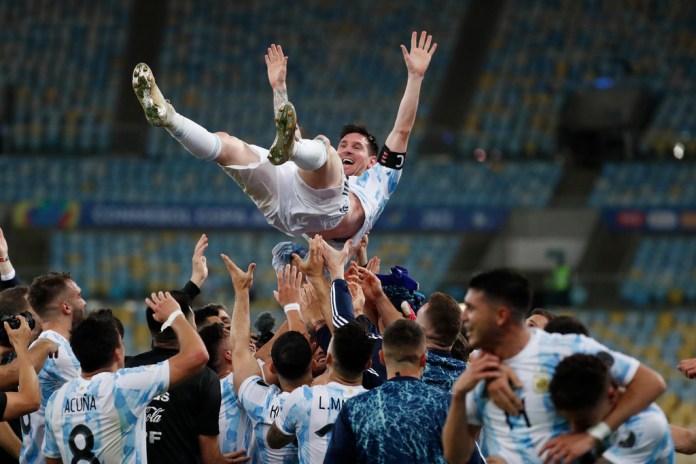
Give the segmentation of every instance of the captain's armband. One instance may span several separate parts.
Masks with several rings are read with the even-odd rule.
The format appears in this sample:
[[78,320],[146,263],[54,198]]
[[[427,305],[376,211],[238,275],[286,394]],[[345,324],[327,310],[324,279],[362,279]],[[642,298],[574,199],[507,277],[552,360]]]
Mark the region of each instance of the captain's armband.
[[399,153],[393,152],[385,145],[380,152],[378,159],[379,164],[391,169],[400,170],[402,169],[405,161],[406,153]]

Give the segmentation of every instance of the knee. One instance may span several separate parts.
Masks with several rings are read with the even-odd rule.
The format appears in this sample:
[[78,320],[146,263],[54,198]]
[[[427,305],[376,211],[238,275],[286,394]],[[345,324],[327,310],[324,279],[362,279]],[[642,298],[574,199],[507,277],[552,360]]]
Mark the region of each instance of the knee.
[[316,140],[323,142],[327,150],[327,152],[330,152],[331,146],[330,140],[325,136],[323,135],[319,135],[315,137],[315,141]]
[[239,139],[229,134],[224,132],[216,132],[215,135],[219,137],[221,141],[223,147],[226,146],[234,146],[244,143]]

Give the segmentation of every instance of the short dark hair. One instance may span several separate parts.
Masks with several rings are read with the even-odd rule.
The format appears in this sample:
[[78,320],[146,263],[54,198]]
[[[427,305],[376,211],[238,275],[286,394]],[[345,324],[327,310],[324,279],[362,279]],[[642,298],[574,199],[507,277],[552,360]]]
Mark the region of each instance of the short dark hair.
[[331,344],[332,355],[334,360],[334,368],[339,374],[351,378],[360,377],[372,355],[374,345],[375,341],[368,336],[363,326],[356,322],[351,322],[338,328],[333,332]]
[[460,332],[462,324],[462,312],[460,307],[456,300],[451,296],[440,292],[433,292],[427,301],[428,307],[424,315],[434,332],[433,341],[442,346],[452,346]]
[[578,319],[574,317],[565,315],[557,316],[551,320],[549,322],[544,328],[545,331],[550,333],[569,334],[581,334],[589,337],[590,335],[589,331],[585,325]]
[[209,322],[206,320],[210,317],[219,317],[219,312],[218,308],[213,305],[207,305],[194,311],[194,317],[197,329],[200,330],[205,327],[214,324],[213,322]]
[[472,289],[484,292],[487,297],[493,299],[497,299],[503,302],[512,309],[515,317],[519,322],[523,321],[530,307],[532,298],[532,294],[529,282],[525,276],[515,270],[504,268],[481,273],[473,277],[470,281],[468,286]]
[[562,360],[557,366],[549,387],[552,401],[557,410],[578,411],[595,407],[607,390],[610,383],[609,370],[607,365],[599,356],[577,353]]
[[533,308],[529,313],[528,317],[534,316],[535,315],[539,315],[545,317],[549,322],[558,316],[554,313],[548,310],[541,308]]
[[16,315],[29,309],[30,305],[26,297],[28,293],[29,286],[18,286],[6,289],[0,292],[0,316],[8,315]]
[[68,289],[68,283],[72,278],[70,272],[50,272],[50,273],[38,276],[32,282],[29,288],[28,297],[29,304],[41,318],[51,309],[50,307],[62,293]]
[[[148,327],[153,338],[158,341],[163,342],[173,341],[177,339],[176,332],[170,327],[161,332],[162,324],[154,319],[154,311],[148,307],[146,309],[146,319]],[[170,291],[171,296],[176,300],[184,314],[185,318],[189,319],[192,315],[191,300],[186,294],[179,290]]]
[[209,355],[209,359],[207,365],[216,372],[219,372],[220,364],[217,354],[221,344],[227,339],[224,330],[224,325],[221,323],[213,323],[206,326],[199,331],[199,335],[203,342]]
[[277,338],[271,349],[271,357],[278,375],[288,380],[296,380],[303,376],[311,366],[312,356],[312,352],[310,344],[306,338],[300,333],[296,331],[288,331]]
[[346,124],[341,130],[339,138],[339,142],[347,135],[353,133],[357,133],[365,136],[368,142],[368,150],[371,156],[377,156],[379,152],[379,146],[377,142],[376,137],[367,130],[365,126],[358,124]]
[[113,361],[113,353],[115,349],[121,346],[119,336],[114,321],[110,320],[106,317],[87,317],[75,327],[71,332],[70,346],[79,362],[83,372],[93,372],[99,369],[109,366]]
[[103,319],[110,321],[114,324],[121,338],[124,338],[125,334],[124,326],[123,325],[119,318],[114,315],[112,309],[106,308],[101,308],[90,311],[88,318],[92,318]]
[[394,361],[401,363],[406,362],[415,363],[419,362],[420,356],[416,353],[420,347],[425,347],[425,335],[423,330],[419,324],[412,320],[406,319],[400,319],[388,325],[383,334],[383,350],[385,354],[389,353],[389,357],[395,356]]

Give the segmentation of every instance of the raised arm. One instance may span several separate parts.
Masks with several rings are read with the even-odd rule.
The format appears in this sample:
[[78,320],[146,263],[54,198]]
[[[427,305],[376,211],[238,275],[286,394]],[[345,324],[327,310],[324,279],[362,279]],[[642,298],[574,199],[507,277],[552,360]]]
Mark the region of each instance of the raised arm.
[[[333,331],[333,325],[331,319],[331,309],[329,300],[330,290],[330,286],[324,276],[323,239],[318,234],[314,238],[309,238],[309,250],[307,258],[304,262],[297,254],[293,254],[292,259],[292,263],[300,269],[309,280],[316,293],[316,295],[322,315],[322,318],[330,330]],[[316,325],[321,320],[305,320],[312,325]]]
[[208,245],[208,237],[203,233],[196,244],[192,258],[192,268],[191,281],[200,289],[208,276],[208,270],[206,257],[203,255]]
[[288,57],[284,56],[281,45],[271,44],[264,58],[266,63],[269,82],[273,90],[274,114],[281,105],[288,102],[288,98],[286,82],[287,68],[287,63]]
[[417,111],[421,86],[426,70],[437,47],[437,43],[432,43],[432,36],[423,31],[419,40],[417,32],[412,32],[410,53],[404,45],[400,45],[408,72],[408,77],[405,91],[401,101],[394,126],[385,143],[389,150],[398,153],[406,153],[409,137],[414,125]]
[[178,339],[180,350],[176,355],[169,359],[169,388],[176,386],[204,368],[209,358],[207,350],[196,330],[186,319],[179,305],[169,292],[151,293],[151,297],[146,299],[146,303],[154,312],[153,316],[155,320],[163,324],[163,328],[171,326]]
[[0,290],[13,287],[22,284],[16,273],[9,256],[9,246],[0,227]]
[[301,315],[300,306],[300,292],[302,285],[302,274],[296,267],[288,265],[283,269],[279,269],[277,273],[277,290],[274,291],[274,296],[276,300],[283,309],[286,315],[289,330],[299,332],[309,338],[307,330]]
[[41,401],[41,392],[39,386],[38,377],[29,357],[28,345],[32,335],[28,324],[24,316],[19,315],[20,325],[18,329],[11,329],[8,322],[4,322],[4,327],[8,335],[8,337],[17,355],[17,360],[19,364],[19,392],[7,392],[7,402],[5,410],[1,420],[9,420],[30,413],[39,409]]
[[234,371],[233,381],[235,392],[239,392],[242,383],[248,378],[254,375],[261,375],[261,370],[255,358],[249,350],[250,338],[250,300],[249,293],[253,283],[253,272],[255,268],[255,263],[250,264],[246,272],[241,270],[232,260],[223,254],[221,256],[231,277],[235,292],[235,303],[232,318],[232,328],[235,338],[235,344],[232,356]]

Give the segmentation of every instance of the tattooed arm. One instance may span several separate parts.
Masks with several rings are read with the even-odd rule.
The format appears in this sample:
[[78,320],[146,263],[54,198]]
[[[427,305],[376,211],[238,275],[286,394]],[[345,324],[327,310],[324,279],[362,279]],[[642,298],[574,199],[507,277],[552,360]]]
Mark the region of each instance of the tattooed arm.
[[265,60],[267,67],[269,82],[273,90],[274,102],[274,115],[278,107],[289,101],[288,100],[287,89],[286,85],[287,63],[288,57],[284,56],[281,45],[272,44],[265,56]]

